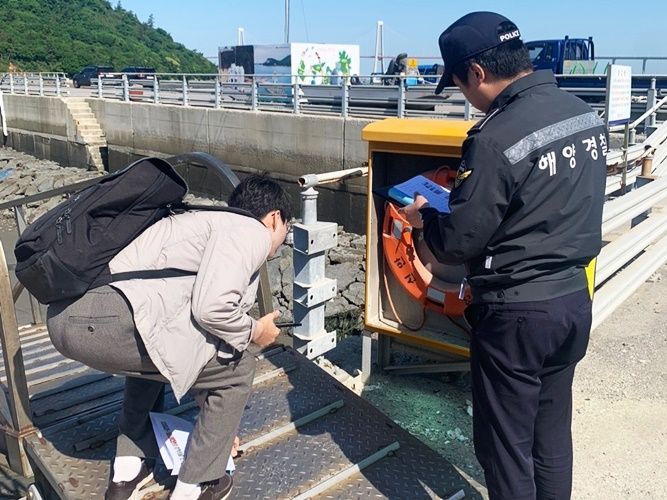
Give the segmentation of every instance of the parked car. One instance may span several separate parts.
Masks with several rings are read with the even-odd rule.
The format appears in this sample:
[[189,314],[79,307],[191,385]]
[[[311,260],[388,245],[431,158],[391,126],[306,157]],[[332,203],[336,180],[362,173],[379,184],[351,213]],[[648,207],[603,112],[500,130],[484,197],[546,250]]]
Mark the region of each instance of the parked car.
[[105,77],[111,76],[110,73],[113,73],[114,69],[112,66],[87,65],[79,72],[74,74],[72,78],[74,87],[78,88],[82,86],[91,86],[91,79],[96,78],[100,76]]
[[148,67],[134,66],[130,66],[122,69],[121,73],[126,73],[128,76],[128,78],[135,79],[150,79],[154,78],[153,74],[156,72],[155,68]]

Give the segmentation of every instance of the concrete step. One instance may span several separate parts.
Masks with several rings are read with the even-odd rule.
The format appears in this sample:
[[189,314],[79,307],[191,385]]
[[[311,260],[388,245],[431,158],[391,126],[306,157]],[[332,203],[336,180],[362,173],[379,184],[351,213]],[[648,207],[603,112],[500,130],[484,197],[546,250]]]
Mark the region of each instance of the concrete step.
[[85,141],[85,145],[90,148],[94,148],[107,147],[107,142],[102,140],[98,139],[97,140]]
[[68,109],[73,112],[88,111],[92,110],[91,109],[87,102],[86,104],[84,101],[84,103],[80,103],[74,104],[72,105],[68,104]]
[[99,125],[95,124],[86,124],[84,125],[80,125],[78,126],[78,130],[83,133],[91,134],[92,133],[102,133],[102,130]]
[[91,141],[101,141],[105,140],[104,132],[100,130],[96,131],[98,132],[84,131],[79,134],[83,139],[87,139],[86,143],[89,143]]
[[88,122],[97,123],[95,116],[92,112],[87,112],[85,113],[80,113],[72,114],[77,121],[80,122]]

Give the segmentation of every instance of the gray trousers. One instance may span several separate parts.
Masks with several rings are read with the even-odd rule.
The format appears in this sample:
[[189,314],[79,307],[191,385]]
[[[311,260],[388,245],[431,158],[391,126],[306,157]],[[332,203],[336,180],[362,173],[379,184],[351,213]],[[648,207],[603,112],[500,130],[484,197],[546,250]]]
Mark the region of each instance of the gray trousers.
[[[123,407],[119,422],[119,432],[116,455],[157,458],[159,453],[149,417],[149,411],[159,411],[162,404],[165,380],[152,362],[135,327],[130,306],[121,293],[108,285],[90,291],[76,301],[55,303],[49,306],[47,316],[48,331],[55,348],[64,355],[98,370],[126,376]],[[204,367],[191,390],[200,408],[200,412],[193,431],[189,439],[184,463],[180,470],[179,479],[190,484],[217,480],[224,475],[227,462],[252,383],[255,367],[255,357],[247,351],[231,359],[214,358]]]

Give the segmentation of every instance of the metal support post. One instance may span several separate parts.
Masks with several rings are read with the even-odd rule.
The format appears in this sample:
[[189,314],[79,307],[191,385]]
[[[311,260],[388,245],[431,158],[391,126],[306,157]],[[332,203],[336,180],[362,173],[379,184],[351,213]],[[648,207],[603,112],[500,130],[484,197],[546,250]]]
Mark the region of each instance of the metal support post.
[[97,83],[97,97],[101,99],[103,96],[103,78],[101,74],[98,76]]
[[43,76],[40,72],[39,77],[39,94],[40,96],[44,96],[44,81]]
[[257,82],[255,76],[253,76],[252,79],[251,86],[252,84],[251,93],[251,110],[253,111],[257,111],[258,107],[258,87]]
[[347,118],[349,114],[349,85],[345,78],[343,82],[342,87],[341,110],[341,115],[343,118]]
[[157,75],[154,75],[153,80],[153,100],[154,104],[159,104],[160,102],[160,92],[159,81]]
[[372,335],[370,331],[364,330],[362,333],[362,363],[361,374],[360,378],[363,385],[367,384],[368,381],[372,373]]
[[387,335],[382,334],[378,334],[377,345],[377,356],[376,360],[378,368],[382,370],[391,364],[391,337]]
[[61,95],[61,87],[60,78],[58,74],[56,74],[55,77],[56,92],[56,96],[60,97]]
[[31,414],[28,387],[13,299],[12,289],[3,246],[0,242],[0,337],[8,391],[9,420],[4,431],[8,459],[11,469],[25,476],[29,476],[33,474],[23,445],[23,438],[35,432],[31,419]]
[[621,189],[621,193],[625,194],[627,190],[627,174],[628,158],[629,136],[629,122],[625,123],[624,135],[624,139],[622,151],[623,153],[622,183]]
[[9,82],[10,90],[10,94],[14,94],[14,77],[12,73],[10,73],[9,76]]
[[183,106],[188,106],[189,104],[188,88],[187,79],[185,75],[183,75],[182,80],[182,102]]
[[399,83],[398,102],[397,104],[398,110],[397,114],[399,118],[404,118],[405,112],[405,104],[406,94],[403,80],[399,78]]
[[221,86],[220,82],[219,77],[216,77],[215,86],[215,109],[219,109],[221,104],[220,99],[221,95]]
[[125,102],[129,102],[129,84],[127,76],[127,74],[123,74],[122,76],[123,94],[123,99]]
[[23,79],[24,95],[28,95],[29,94],[28,75],[29,74],[25,73],[23,75]]
[[299,84],[296,81],[293,85],[293,112],[296,114],[300,114],[299,88]]
[[[657,97],[656,78],[652,78],[650,82],[650,86],[648,90],[647,95],[646,111],[650,110],[656,105],[657,101]],[[656,113],[652,113],[652,114],[648,116],[644,122],[644,133],[648,135],[652,130],[651,128],[656,126]]]
[[325,303],[335,297],[337,289],[337,280],[325,277],[326,250],[335,247],[338,242],[337,223],[319,222],[317,218],[317,204],[318,192],[312,187],[302,191],[302,223],[294,225],[294,247],[293,258],[295,272],[293,290],[294,304],[293,311],[294,321],[302,325],[294,329],[294,347],[311,359],[323,354],[336,346],[336,332],[326,332],[324,318]]
[[379,73],[383,74],[385,73],[384,62],[384,54],[383,31],[383,21],[379,20],[377,21],[376,30],[375,53],[374,57],[373,74]]
[[470,120],[472,115],[472,112],[470,102],[466,99],[465,98],[464,105],[464,120]]
[[[25,231],[27,224],[23,205],[18,205],[14,207],[14,212],[17,230],[19,236]],[[42,324],[43,322],[41,314],[40,306],[39,302],[35,298],[35,297],[28,293],[29,297],[33,320],[33,324]]]

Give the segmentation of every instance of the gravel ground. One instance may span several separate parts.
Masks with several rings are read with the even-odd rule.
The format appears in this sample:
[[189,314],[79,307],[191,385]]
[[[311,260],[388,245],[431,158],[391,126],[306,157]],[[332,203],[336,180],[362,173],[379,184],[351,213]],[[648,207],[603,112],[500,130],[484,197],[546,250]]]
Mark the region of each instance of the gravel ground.
[[[665,265],[593,333],[587,355],[578,367],[573,389],[573,435],[575,455],[572,499],[667,499],[667,367],[667,265]],[[374,373],[361,394],[394,420],[445,457],[473,480],[484,483],[483,473],[475,457],[472,442],[472,419],[468,412],[471,396],[468,375],[454,379],[445,375],[417,376],[395,376]],[[346,338],[327,358],[350,373],[360,366],[360,340],[359,336]]]

